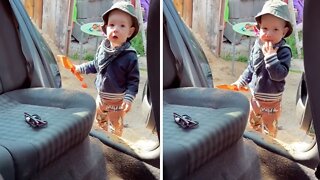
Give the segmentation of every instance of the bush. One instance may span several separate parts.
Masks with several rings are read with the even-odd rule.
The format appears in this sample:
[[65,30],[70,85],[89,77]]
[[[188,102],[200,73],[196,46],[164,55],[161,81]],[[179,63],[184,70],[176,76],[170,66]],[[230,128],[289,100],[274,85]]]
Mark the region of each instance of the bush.
[[[235,61],[244,62],[248,62],[248,57],[244,55],[238,54],[236,54],[234,58],[235,58]],[[230,54],[225,54],[227,55],[222,55],[222,59],[229,61],[232,61],[233,60],[233,56]]]
[[[291,47],[292,55],[292,57],[296,59],[299,58],[303,58],[303,54],[303,49],[301,49],[301,55],[302,57],[300,57],[298,56],[298,52],[296,46],[296,42],[295,37],[296,36],[292,35],[287,38],[286,39],[287,44]],[[299,39],[303,38],[302,37],[302,32],[299,32]]]
[[72,55],[71,56],[72,59],[79,59],[79,54],[77,52]]
[[142,35],[140,31],[131,41],[131,44],[134,49],[135,47],[135,51],[136,50],[138,55],[143,56],[145,55],[144,47],[143,42]]
[[244,62],[248,62],[248,57],[243,55],[239,55],[239,57],[237,57],[237,61]]
[[84,56],[84,60],[89,61],[90,61],[94,59],[94,55],[90,53],[86,53]]

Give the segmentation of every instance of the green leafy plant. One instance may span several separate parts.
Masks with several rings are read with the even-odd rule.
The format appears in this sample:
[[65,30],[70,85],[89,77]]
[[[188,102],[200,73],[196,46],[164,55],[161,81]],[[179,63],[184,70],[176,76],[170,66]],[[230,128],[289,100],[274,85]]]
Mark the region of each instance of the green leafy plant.
[[[248,61],[248,57],[244,55],[243,55],[239,54],[241,55],[236,55],[235,58],[236,61],[243,62],[247,62]],[[226,55],[222,56],[223,59],[228,61],[232,61],[233,59],[232,55],[228,53],[229,54],[224,54]]]
[[75,53],[69,57],[73,58],[71,59],[79,59],[79,54],[77,52]]
[[94,59],[94,55],[90,53],[86,53],[84,56],[84,60],[90,61]]
[[145,55],[144,47],[143,42],[142,35],[140,31],[131,41],[131,44],[134,49],[135,47],[135,51],[136,50],[138,55],[143,56]]
[[237,59],[237,61],[243,62],[247,62],[248,61],[248,57],[243,55],[239,55],[236,59]]
[[[287,39],[286,37],[286,42],[291,48],[292,53],[292,57],[296,59],[299,58],[303,58],[303,53],[303,49],[301,49],[301,55],[302,57],[299,57],[298,52],[296,46],[296,42],[295,37],[296,36],[293,35],[289,36]],[[298,33],[299,39],[302,39],[302,32],[300,32]]]
[[297,49],[296,48],[296,44],[295,37],[293,36],[289,36],[291,37],[286,38],[287,43],[291,48],[293,58],[297,58],[298,56]]
[[223,55],[222,54],[222,59],[229,61],[233,60],[232,59],[232,55],[228,53]]

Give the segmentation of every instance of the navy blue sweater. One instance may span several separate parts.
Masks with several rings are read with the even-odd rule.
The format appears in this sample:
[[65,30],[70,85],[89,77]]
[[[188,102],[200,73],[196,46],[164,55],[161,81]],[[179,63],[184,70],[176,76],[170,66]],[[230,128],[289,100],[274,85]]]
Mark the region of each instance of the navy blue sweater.
[[262,52],[261,47],[259,43],[259,39],[257,39],[251,51],[248,67],[246,69],[242,74],[238,80],[242,86],[244,86],[250,83],[251,89],[254,96],[258,99],[266,101],[280,100],[281,99],[285,84],[285,78],[288,76],[292,56],[290,47],[286,43],[284,39],[274,46],[279,47],[277,53],[269,56],[270,57],[265,57]]
[[104,96],[105,98],[112,99],[116,97],[121,97],[128,101],[132,102],[137,94],[139,85],[139,73],[138,60],[137,55],[135,50],[131,47],[129,42],[114,50],[108,48],[109,40],[103,40],[97,51],[96,55],[94,60],[77,66],[77,71],[84,74],[95,73],[97,74],[95,82],[96,87],[100,95]]

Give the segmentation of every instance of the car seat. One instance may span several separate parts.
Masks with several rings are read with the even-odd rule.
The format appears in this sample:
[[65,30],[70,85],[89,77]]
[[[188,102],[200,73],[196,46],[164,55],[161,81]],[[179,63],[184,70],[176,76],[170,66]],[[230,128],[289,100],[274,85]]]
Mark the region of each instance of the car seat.
[[[248,146],[242,137],[247,123],[249,108],[249,104],[247,98],[242,94],[213,88],[199,87],[181,87],[180,84],[183,70],[177,71],[176,60],[170,48],[170,40],[164,32],[163,39],[163,67],[164,71],[163,76],[163,179],[254,179],[259,178],[259,162],[257,155],[253,146]],[[190,116],[193,120],[199,122],[198,127],[190,129],[183,129],[175,122],[173,113]]]
[[[30,179],[42,171],[45,167],[54,162],[72,148],[81,143],[87,138],[93,122],[95,107],[95,103],[93,98],[87,94],[77,91],[66,90],[60,88],[38,87],[36,82],[40,79],[30,79],[35,77],[33,72],[35,67],[26,60],[23,50],[27,49],[27,47],[22,47],[21,41],[23,38],[19,33],[19,26],[15,18],[7,1],[0,2],[0,9],[1,13],[0,20],[5,27],[0,29],[0,130],[0,175],[5,179]],[[44,120],[48,122],[47,127],[41,128],[33,128],[25,121],[24,112],[31,114],[37,114]],[[41,75],[46,77],[46,74]],[[42,84],[39,81],[38,85]]]

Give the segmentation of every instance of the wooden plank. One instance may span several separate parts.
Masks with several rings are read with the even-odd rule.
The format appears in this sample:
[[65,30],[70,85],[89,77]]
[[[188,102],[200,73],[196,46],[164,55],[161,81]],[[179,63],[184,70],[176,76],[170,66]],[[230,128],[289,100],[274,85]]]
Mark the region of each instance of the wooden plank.
[[216,53],[217,48],[217,44],[219,21],[219,0],[193,0],[193,14],[192,31],[199,34],[202,39],[205,40],[206,44],[208,45],[210,49]]
[[30,17],[33,18],[34,16],[34,0],[25,0],[24,3],[25,8]]
[[193,0],[185,0],[183,6],[184,4],[183,9],[184,7],[183,12],[183,17],[187,25],[191,28],[192,28],[192,24],[193,8]]
[[67,33],[65,39],[65,44],[64,48],[65,47],[63,51],[64,54],[67,55],[69,54],[69,49],[71,40],[72,28],[73,20],[72,18],[73,14],[74,0],[69,0],[68,8],[67,10],[68,14],[67,29]]
[[43,7],[43,0],[34,0],[34,18],[35,24],[39,27],[37,28],[42,29],[42,23]]
[[219,13],[219,25],[218,32],[217,43],[216,54],[219,58],[221,54],[222,40],[223,42],[224,27],[224,16],[225,4],[225,0],[220,0]]
[[177,10],[181,17],[183,16],[183,0],[174,0],[174,4]]
[[67,51],[67,46],[66,41],[68,38],[69,32],[68,34],[69,25],[68,27],[69,16],[71,19],[71,12],[68,11],[69,8],[67,7],[71,7],[70,0],[64,1],[66,0],[59,0],[61,1],[56,1],[56,10],[53,14],[57,17],[55,22],[56,24],[56,26],[54,30],[55,32],[55,39],[61,52],[66,55]]
[[[208,0],[194,0],[194,6],[193,17],[194,19],[192,27],[193,27],[192,30],[197,33],[207,42],[208,38],[206,36],[206,32],[208,31],[207,26],[207,20],[206,11],[204,11],[208,8],[206,7],[210,4],[206,4],[206,1]],[[212,23],[211,21],[210,23]]]
[[[47,34],[53,41],[54,39],[56,44],[55,36],[56,22],[56,14],[53,12],[56,12],[56,5],[57,1],[47,0],[43,0],[43,21],[42,26],[43,32]],[[57,19],[59,17],[58,15]]]

